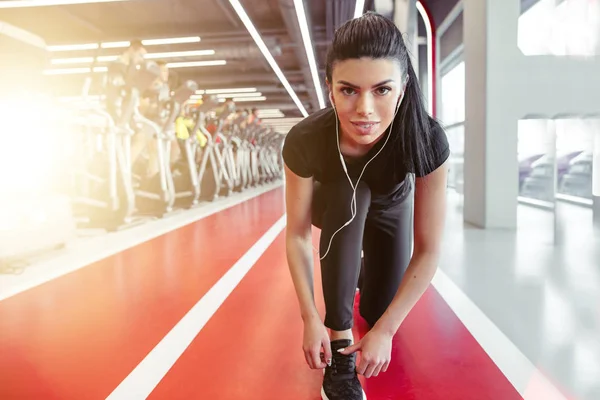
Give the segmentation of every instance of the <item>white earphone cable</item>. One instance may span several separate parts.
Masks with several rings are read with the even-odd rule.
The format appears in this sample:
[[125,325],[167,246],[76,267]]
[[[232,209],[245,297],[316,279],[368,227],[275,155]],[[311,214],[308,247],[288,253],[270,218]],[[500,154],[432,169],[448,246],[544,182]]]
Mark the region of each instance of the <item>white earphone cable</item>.
[[[341,163],[347,178],[353,190],[353,193],[350,207],[351,211],[351,219],[348,221],[336,231],[332,234],[326,251],[324,255],[320,257],[321,262],[325,258],[330,251],[333,239],[337,233],[338,233],[353,222],[357,214],[357,209],[356,192],[360,181],[367,167],[381,152],[387,143],[391,135],[393,124],[404,96],[404,91],[398,101],[394,116],[390,125],[389,132],[382,147],[379,150],[364,166],[361,173],[358,178],[356,185],[354,185],[348,173],[347,168],[340,149],[339,130],[339,119],[334,105],[333,108],[336,118],[336,140]],[[319,252],[317,249],[317,255]]]

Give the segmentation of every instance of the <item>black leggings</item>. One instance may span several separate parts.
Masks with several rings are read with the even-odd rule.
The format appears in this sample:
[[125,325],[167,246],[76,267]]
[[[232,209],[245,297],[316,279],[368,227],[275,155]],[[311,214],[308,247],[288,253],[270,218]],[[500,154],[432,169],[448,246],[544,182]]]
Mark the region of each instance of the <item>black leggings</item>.
[[[340,331],[351,329],[353,325],[353,308],[357,285],[361,268],[361,250],[365,252],[361,283],[359,312],[372,327],[388,307],[396,293],[411,257],[412,226],[412,200],[411,196],[399,204],[387,209],[379,209],[371,206],[371,191],[366,183],[360,182],[356,191],[357,211],[354,221],[334,236],[328,255],[321,261],[322,282],[326,309],[325,326],[333,330]],[[350,205],[353,191],[347,179],[325,184],[315,183],[312,210],[312,223],[321,229],[320,248],[320,256],[324,255],[329,245],[331,235],[346,223],[351,217]]]

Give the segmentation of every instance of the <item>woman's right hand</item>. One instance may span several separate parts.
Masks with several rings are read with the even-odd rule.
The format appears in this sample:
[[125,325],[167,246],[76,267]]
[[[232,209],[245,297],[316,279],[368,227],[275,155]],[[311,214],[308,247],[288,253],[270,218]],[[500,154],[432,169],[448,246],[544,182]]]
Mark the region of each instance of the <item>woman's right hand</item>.
[[[304,323],[303,351],[307,362],[311,369],[322,369],[331,363],[332,355],[329,335],[325,326],[319,318],[314,318]],[[325,357],[321,358],[321,351],[322,349]]]

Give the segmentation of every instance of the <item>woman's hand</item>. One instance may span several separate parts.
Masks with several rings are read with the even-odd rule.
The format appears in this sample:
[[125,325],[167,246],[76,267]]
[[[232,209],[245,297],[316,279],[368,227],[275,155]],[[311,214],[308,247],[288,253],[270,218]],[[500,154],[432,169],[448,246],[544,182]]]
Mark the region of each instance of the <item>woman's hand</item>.
[[[306,361],[311,369],[322,369],[331,363],[332,354],[331,353],[330,339],[327,330],[322,321],[318,318],[313,318],[304,322],[304,328],[303,349]],[[321,357],[321,351],[323,348],[324,360]]]
[[378,376],[380,372],[386,372],[391,360],[392,336],[386,333],[372,329],[358,342],[340,351],[343,355],[348,355],[358,351],[362,352],[361,360],[357,368],[357,373],[364,375],[367,379],[373,376]]

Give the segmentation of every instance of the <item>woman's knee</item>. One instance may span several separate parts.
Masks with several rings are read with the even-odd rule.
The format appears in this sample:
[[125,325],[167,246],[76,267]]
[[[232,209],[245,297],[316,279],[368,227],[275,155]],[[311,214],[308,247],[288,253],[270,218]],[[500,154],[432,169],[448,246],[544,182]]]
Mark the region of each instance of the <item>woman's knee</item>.
[[359,313],[372,328],[390,306],[392,299],[390,298],[383,298],[374,293],[370,296],[366,295],[364,297],[362,292],[359,305]]

